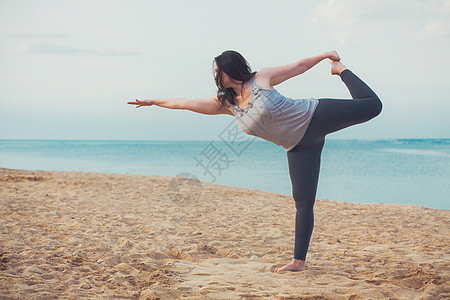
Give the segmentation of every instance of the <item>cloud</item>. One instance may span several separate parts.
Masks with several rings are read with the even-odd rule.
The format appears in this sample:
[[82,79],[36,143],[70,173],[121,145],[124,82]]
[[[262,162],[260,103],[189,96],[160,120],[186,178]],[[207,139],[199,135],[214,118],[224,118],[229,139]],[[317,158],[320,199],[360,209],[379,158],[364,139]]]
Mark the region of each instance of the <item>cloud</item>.
[[339,44],[345,44],[352,34],[352,28],[357,25],[360,21],[354,12],[351,15],[348,11],[348,6],[352,6],[351,2],[355,2],[355,7],[358,7],[357,2],[353,0],[340,2],[329,0],[327,3],[319,4],[316,8],[311,11],[311,25],[316,27],[319,26],[324,26],[331,29],[333,38],[338,41]]
[[395,1],[385,0],[380,0],[376,1],[370,0],[329,0],[325,3],[319,4],[310,12],[311,18],[311,26],[317,27],[321,27],[329,33],[341,45],[347,44],[351,40],[358,40],[358,37],[369,32],[379,32],[380,27],[387,31],[400,28],[411,30],[417,32],[417,36],[422,39],[447,35],[449,31],[450,7],[450,0],[435,0],[431,1],[409,0],[399,0]]
[[370,0],[329,0],[325,3],[320,4],[310,11],[311,19],[311,26],[317,27],[321,27],[325,30],[330,33],[331,37],[337,41],[339,45],[344,45],[353,40],[357,40],[357,35],[364,29],[369,29],[389,20],[393,20],[403,13],[397,3],[391,3],[391,1],[383,0],[374,1]]
[[[16,52],[22,54],[33,54],[56,55],[78,55],[101,56],[130,56],[139,55],[140,53],[133,51],[129,51],[106,49],[98,49],[80,48],[62,45],[59,43],[70,42],[76,42],[76,36],[68,34],[50,33],[18,33],[16,34],[5,34],[0,36],[3,39],[12,39],[19,40],[18,44],[16,48]],[[49,40],[45,42],[42,40]],[[39,43],[41,40],[43,43]]]
[[439,11],[443,13],[450,13],[450,0],[444,0],[442,3],[441,7],[440,7]]
[[439,37],[445,36],[449,34],[450,32],[450,25],[448,21],[445,21],[441,19],[436,19],[426,24],[418,33],[417,37],[422,40]]
[[74,38],[74,36],[73,35],[65,34],[53,34],[33,33],[20,33],[16,34],[5,34],[1,35],[1,38],[10,39],[65,39]]
[[114,50],[90,49],[76,48],[72,47],[64,46],[53,44],[39,44],[31,46],[27,49],[27,53],[34,54],[57,55],[79,55],[102,56],[130,56],[139,55],[139,52],[129,51]]
[[339,27],[347,27],[352,26],[359,22],[354,10],[351,14],[347,11],[347,6],[351,5],[353,1],[357,5],[357,1],[348,0],[339,3],[339,2],[333,0],[329,0],[327,3],[319,4],[316,8],[311,11],[312,19],[312,23],[316,25],[324,22],[335,25]]
[[439,1],[439,5],[433,11],[433,19],[428,19],[426,23],[422,26],[418,32],[417,37],[418,39],[423,40],[437,38],[447,36],[450,34],[450,0],[442,0],[444,1]]

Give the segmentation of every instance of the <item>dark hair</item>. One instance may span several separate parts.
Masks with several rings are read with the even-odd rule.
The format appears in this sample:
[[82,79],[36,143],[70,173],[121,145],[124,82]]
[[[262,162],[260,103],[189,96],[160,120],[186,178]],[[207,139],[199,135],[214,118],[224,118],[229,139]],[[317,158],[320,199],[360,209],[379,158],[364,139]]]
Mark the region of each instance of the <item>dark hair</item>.
[[245,59],[241,54],[233,50],[229,50],[223,52],[220,56],[215,57],[214,61],[217,66],[217,73],[215,77],[215,81],[218,88],[217,96],[219,100],[223,106],[229,107],[229,103],[236,105],[236,92],[231,88],[226,88],[226,89],[221,86],[221,81],[222,73],[226,73],[230,78],[237,80],[242,81],[242,85],[247,81],[251,79],[257,72],[251,72],[251,69],[248,63]]

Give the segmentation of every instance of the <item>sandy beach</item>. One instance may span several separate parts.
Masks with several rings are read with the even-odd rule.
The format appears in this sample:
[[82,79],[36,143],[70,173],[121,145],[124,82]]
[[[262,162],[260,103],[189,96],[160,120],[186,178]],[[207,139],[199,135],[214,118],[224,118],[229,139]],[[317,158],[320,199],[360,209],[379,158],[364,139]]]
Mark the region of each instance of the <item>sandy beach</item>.
[[274,269],[291,261],[293,253],[295,205],[291,196],[182,179],[153,176],[11,170],[0,168],[0,299],[232,299],[450,299],[450,211],[405,205],[363,204],[317,200],[315,208],[315,226],[307,259],[308,271],[273,274]]

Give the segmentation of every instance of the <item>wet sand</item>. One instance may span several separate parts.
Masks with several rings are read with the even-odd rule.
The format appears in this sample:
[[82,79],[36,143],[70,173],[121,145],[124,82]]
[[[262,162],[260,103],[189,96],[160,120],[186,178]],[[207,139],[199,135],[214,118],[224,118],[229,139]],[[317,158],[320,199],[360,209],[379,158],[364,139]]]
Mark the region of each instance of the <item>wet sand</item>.
[[188,180],[154,176],[32,171],[0,169],[0,299],[51,299],[56,298],[79,299],[306,299],[450,299],[450,211],[431,209],[418,206],[350,203],[318,200],[315,207],[315,225],[307,261],[308,271],[273,273],[274,269],[291,261],[293,253],[295,208],[292,196]]

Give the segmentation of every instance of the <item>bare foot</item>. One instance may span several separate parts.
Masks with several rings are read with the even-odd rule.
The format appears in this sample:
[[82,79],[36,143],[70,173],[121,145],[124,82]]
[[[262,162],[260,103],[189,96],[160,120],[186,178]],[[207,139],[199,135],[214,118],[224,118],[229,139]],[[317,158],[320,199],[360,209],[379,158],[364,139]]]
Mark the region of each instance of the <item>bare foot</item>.
[[305,261],[298,260],[296,259],[292,259],[294,260],[290,263],[280,268],[275,269],[274,272],[274,273],[278,273],[286,271],[302,271],[306,270],[306,268]]
[[330,58],[329,62],[331,65],[331,74],[334,75],[340,75],[340,73],[346,69],[348,68],[339,61],[331,60]]

